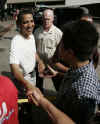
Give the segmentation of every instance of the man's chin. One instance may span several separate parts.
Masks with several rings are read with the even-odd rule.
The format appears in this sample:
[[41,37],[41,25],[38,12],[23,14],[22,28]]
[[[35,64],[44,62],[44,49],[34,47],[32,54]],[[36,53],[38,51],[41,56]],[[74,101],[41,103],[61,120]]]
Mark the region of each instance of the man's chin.
[[28,32],[27,35],[31,35],[32,33],[33,32]]
[[50,29],[50,26],[45,26],[44,29]]
[[32,30],[29,30],[28,33],[32,33]]

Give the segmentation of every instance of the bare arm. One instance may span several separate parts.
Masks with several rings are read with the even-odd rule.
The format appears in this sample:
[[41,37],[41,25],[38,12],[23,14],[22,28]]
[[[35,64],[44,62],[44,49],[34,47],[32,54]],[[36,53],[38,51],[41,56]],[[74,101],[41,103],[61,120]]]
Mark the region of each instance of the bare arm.
[[36,52],[36,60],[38,64],[38,70],[41,74],[43,72],[45,68],[45,64],[44,63],[40,58],[38,54]]
[[58,63],[55,63],[55,67],[60,71],[64,73],[67,71],[68,71],[69,68],[61,63],[60,62],[56,62]]
[[26,80],[24,78],[23,74],[20,70],[20,66],[17,64],[12,64],[10,65],[11,69],[11,70],[14,75],[16,79],[22,83],[22,86],[23,84],[26,89],[31,89],[31,84]]
[[36,52],[36,59],[37,63],[43,63],[43,62],[40,58],[38,54]]
[[52,120],[54,124],[75,124],[70,118],[58,109],[54,106],[51,102],[44,98],[42,98],[42,100],[40,102],[41,106],[43,107],[45,111],[47,111]]
[[[35,105],[41,106],[47,113],[48,111],[48,113],[54,124],[76,124],[71,120],[73,119],[71,119],[66,115],[58,109],[49,101],[44,97],[40,91],[35,91],[28,93],[29,97],[31,93],[31,99],[35,99],[36,100],[38,104]],[[33,102],[34,104],[34,101]]]

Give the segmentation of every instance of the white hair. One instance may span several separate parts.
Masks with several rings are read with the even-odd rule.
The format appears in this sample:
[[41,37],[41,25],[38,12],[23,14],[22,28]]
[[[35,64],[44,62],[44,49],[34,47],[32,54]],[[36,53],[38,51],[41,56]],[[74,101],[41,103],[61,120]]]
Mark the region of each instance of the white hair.
[[54,18],[54,11],[50,9],[46,9],[45,11],[44,9],[43,15],[43,17],[45,13],[46,13]]

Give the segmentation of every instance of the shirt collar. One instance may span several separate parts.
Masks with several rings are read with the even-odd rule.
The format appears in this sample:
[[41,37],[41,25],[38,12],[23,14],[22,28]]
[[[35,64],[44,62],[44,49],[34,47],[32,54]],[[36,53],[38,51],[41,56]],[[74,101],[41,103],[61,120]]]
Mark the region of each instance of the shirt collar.
[[69,73],[73,73],[80,72],[78,73],[83,72],[85,71],[83,70],[87,70],[87,67],[88,69],[90,65],[92,69],[93,67],[93,63],[91,61],[90,63],[80,67],[75,69],[76,68],[71,67],[69,70]]
[[52,32],[54,29],[54,25],[52,25],[49,30],[48,32],[44,31],[43,26],[42,28],[45,34],[46,33],[52,33]]

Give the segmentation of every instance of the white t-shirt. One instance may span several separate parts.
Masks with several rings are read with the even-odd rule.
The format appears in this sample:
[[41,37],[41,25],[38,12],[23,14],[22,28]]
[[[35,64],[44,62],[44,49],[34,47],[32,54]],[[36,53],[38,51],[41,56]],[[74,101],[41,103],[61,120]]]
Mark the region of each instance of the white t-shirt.
[[31,34],[29,39],[25,39],[22,35],[18,34],[12,39],[11,43],[10,56],[10,64],[19,64],[21,68],[21,70],[23,73],[25,77],[26,75],[34,70],[36,62],[36,56],[35,58],[36,51],[36,47],[34,38],[33,34],[32,36]]

